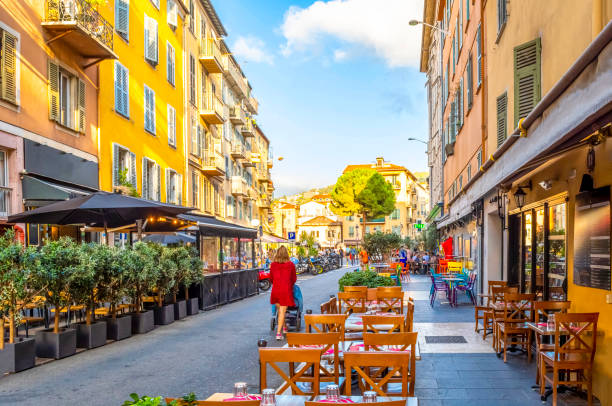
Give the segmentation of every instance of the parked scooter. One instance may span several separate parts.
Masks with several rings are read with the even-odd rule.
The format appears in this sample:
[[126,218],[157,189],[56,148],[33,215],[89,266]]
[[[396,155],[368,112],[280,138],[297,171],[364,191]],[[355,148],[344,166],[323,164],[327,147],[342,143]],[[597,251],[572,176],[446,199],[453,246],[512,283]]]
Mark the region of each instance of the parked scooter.
[[270,276],[270,271],[268,270],[260,270],[259,273],[258,277],[259,285],[259,289],[263,291],[266,291],[270,289],[272,285],[272,282]]

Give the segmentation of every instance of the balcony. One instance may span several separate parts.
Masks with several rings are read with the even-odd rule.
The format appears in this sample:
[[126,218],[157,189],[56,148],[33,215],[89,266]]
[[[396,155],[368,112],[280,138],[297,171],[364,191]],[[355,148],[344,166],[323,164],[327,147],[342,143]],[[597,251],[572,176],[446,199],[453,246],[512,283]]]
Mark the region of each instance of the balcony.
[[257,190],[252,187],[248,187],[247,194],[248,192],[248,197],[249,199],[254,201],[257,200],[258,194]]
[[242,126],[241,130],[241,134],[245,137],[254,137],[255,133],[254,132],[254,128],[253,124],[252,119],[251,119],[247,117],[245,124]]
[[118,59],[117,55],[113,51],[113,26],[99,14],[87,0],[45,0],[45,15],[41,25],[53,36],[46,44],[57,41],[61,41],[84,58],[96,59],[95,63],[105,59]]
[[247,108],[251,113],[255,115],[258,114],[258,101],[249,93],[245,100]]
[[401,183],[399,182],[390,182],[392,186],[393,189],[396,190],[400,190],[401,188]]
[[223,157],[214,151],[205,151],[204,156],[202,160],[202,170],[203,174],[210,176],[217,177],[217,176],[221,177],[225,175],[225,169]]
[[239,142],[234,142],[232,145],[231,155],[233,159],[246,159],[246,150],[243,144]]
[[238,67],[232,58],[228,54],[225,57],[224,71],[225,77],[227,82],[234,91],[237,92],[239,97],[242,98],[248,97],[248,86],[246,80]]
[[238,176],[232,176],[231,181],[231,189],[232,195],[237,196],[247,196],[247,194],[248,186],[246,182],[242,177]]
[[206,69],[210,73],[223,73],[223,57],[219,45],[217,41],[211,38],[210,38],[200,40],[200,46],[199,59],[201,63]]
[[217,95],[208,93],[210,94],[204,94],[202,98],[203,104],[200,114],[201,118],[208,124],[223,124],[225,120],[223,116],[223,103]]
[[251,151],[247,150],[245,152],[245,159],[242,163],[243,166],[246,167],[254,167],[256,166],[256,162],[253,162],[252,154]]
[[257,204],[259,208],[268,209],[269,209],[271,204],[269,198],[265,197],[266,198],[262,198],[258,199]]
[[267,164],[268,169],[272,169],[273,167],[273,159],[268,159]]
[[254,164],[260,163],[261,162],[261,158],[259,153],[255,152],[251,152],[251,162]]
[[230,117],[229,117],[232,124],[237,125],[244,125],[247,120],[246,114],[240,105],[236,105],[231,108],[230,109]]

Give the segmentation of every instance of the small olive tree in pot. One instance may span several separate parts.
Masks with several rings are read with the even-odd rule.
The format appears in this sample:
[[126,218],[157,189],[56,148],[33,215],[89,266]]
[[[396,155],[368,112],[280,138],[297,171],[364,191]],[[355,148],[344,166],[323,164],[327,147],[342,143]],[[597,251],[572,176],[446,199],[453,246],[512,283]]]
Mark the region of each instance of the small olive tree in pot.
[[145,311],[142,300],[142,296],[150,291],[154,287],[158,277],[159,267],[156,262],[156,251],[148,244],[141,242],[136,242],[131,249],[126,249],[126,256],[122,262],[126,274],[128,290],[135,306],[135,310],[132,314],[132,333],[145,333],[154,329],[154,315],[152,310]]
[[203,273],[204,264],[199,255],[199,253],[196,249],[191,247],[192,248],[188,248],[189,254],[189,271],[184,281],[185,291],[185,296],[187,303],[187,315],[193,315],[199,313],[199,298],[197,297],[190,298],[189,292],[189,288],[191,285],[203,283],[204,274]]
[[155,285],[157,298],[157,307],[154,308],[156,325],[166,325],[175,321],[175,307],[173,303],[164,305],[164,299],[166,295],[171,293],[176,282],[176,278],[178,266],[174,258],[174,248],[165,248],[158,244],[150,244],[152,249],[156,252],[155,258],[158,267],[157,278]]
[[102,296],[105,301],[109,303],[109,316],[107,319],[107,338],[118,341],[132,336],[132,316],[129,314],[118,316],[118,308],[120,303],[128,294],[128,273],[126,270],[130,266],[134,253],[132,249],[113,249],[112,254],[113,258],[111,266],[107,267],[102,270],[104,283],[102,287]]
[[[0,375],[7,372],[18,372],[33,367],[35,363],[35,339],[29,338],[15,337],[15,328],[21,318],[21,311],[25,305],[33,301],[35,297],[41,293],[45,286],[40,286],[35,290],[34,285],[34,271],[37,265],[38,258],[37,251],[31,247],[25,248],[22,244],[15,240],[14,231],[9,229],[0,239],[0,331],[2,335],[0,339]],[[9,338],[6,344],[4,337],[4,314],[8,318],[9,326]]]
[[[187,303],[188,295],[187,288],[191,282],[187,280],[190,273],[190,260],[188,248],[181,246],[174,248],[167,248],[165,252],[167,253],[168,259],[174,263],[175,267],[174,281],[171,289],[172,297],[172,301],[174,305],[174,316],[177,321],[187,316]],[[176,300],[181,286],[185,286],[185,300]]]
[[47,303],[54,307],[54,324],[52,329],[39,330],[36,335],[36,352],[38,357],[58,359],[73,355],[76,351],[76,330],[71,328],[59,328],[61,308],[70,305],[72,301],[69,290],[74,273],[80,265],[81,257],[76,243],[70,237],[63,237],[58,240],[48,242],[41,248],[39,265],[36,269],[36,283],[38,287],[46,286],[44,291]]

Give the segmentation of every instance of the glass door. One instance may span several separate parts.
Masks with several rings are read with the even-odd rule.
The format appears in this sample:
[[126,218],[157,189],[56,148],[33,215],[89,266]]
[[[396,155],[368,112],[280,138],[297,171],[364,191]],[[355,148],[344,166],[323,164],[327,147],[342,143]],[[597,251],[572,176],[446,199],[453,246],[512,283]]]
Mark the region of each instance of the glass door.
[[544,224],[545,216],[545,211],[544,206],[535,210],[535,245],[536,252],[535,265],[536,272],[535,285],[535,290],[531,293],[536,293],[537,297],[541,298],[543,297],[544,285],[545,261],[545,228]]
[[564,203],[555,205],[549,207],[549,220],[548,245],[549,255],[548,284],[549,300],[562,301],[566,300],[567,281],[566,254],[566,205]]
[[523,246],[522,261],[523,267],[522,278],[522,291],[525,293],[532,293],[532,272],[533,266],[532,257],[533,253],[532,249],[533,235],[533,230],[532,211],[523,213]]

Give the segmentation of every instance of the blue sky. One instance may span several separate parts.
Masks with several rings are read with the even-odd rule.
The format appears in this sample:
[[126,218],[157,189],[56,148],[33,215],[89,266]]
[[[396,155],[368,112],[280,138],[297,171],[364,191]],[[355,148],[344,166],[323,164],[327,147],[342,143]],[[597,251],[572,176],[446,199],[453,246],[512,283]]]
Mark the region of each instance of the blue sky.
[[257,121],[271,141],[276,159],[282,155],[283,161],[276,160],[272,174],[278,196],[334,183],[347,164],[374,162],[377,155],[415,171],[427,171],[426,145],[407,141],[408,136],[427,140],[427,110],[424,74],[418,71],[421,28],[408,26],[409,19],[422,19],[422,0],[327,0],[323,1],[245,0],[212,0],[229,35],[226,40],[249,79],[260,105]]

